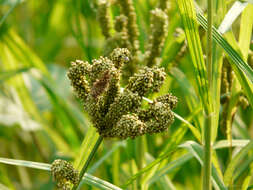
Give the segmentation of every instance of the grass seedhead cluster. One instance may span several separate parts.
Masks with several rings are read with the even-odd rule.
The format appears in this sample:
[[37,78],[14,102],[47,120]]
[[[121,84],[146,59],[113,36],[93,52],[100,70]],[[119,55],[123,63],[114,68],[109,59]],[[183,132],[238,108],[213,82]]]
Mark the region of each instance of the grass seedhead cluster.
[[177,102],[177,98],[169,94],[156,98],[149,106],[147,109],[142,109],[142,98],[154,92],[158,92],[164,81],[166,75],[164,69],[156,67],[152,68],[144,67],[131,77],[129,78],[128,83],[122,93],[120,90],[120,81],[122,73],[122,66],[128,64],[131,58],[130,52],[126,49],[122,48],[117,48],[111,53],[109,57],[101,57],[92,61],[92,66],[87,62],[79,61],[73,62],[71,68],[69,69],[68,76],[77,95],[84,102],[84,107],[91,117],[94,126],[102,137],[114,137],[122,139],[125,139],[129,137],[134,138],[146,134],[151,134],[165,131],[174,120],[174,116],[171,110],[175,108]]

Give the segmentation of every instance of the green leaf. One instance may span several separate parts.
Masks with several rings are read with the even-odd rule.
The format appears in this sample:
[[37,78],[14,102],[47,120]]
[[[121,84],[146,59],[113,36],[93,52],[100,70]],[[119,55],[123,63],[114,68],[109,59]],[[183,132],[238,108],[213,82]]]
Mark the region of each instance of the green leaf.
[[177,168],[181,166],[187,162],[194,157],[193,156],[191,153],[186,153],[188,154],[185,154],[177,159],[167,164],[155,173],[155,175],[149,180],[148,184],[150,185],[157,181],[160,178],[164,175],[168,174],[173,171]]
[[68,108],[61,98],[56,93],[51,86],[50,86],[48,81],[42,79],[37,81],[41,82],[40,83],[44,88],[47,93],[47,94],[51,101],[51,103],[54,107],[57,113],[57,116],[56,116],[61,124],[61,131],[63,132],[64,136],[67,141],[71,146],[74,150],[78,151],[80,144],[77,134],[78,134],[78,131],[73,130],[78,127],[72,123],[71,119],[72,117],[73,119],[72,120],[75,120],[72,115],[71,113],[69,114],[66,112],[69,110]]
[[233,179],[234,172],[236,168],[237,168],[241,161],[242,160],[246,157],[248,153],[253,147],[253,141],[250,141],[249,143],[236,154],[229,164],[225,172],[224,177],[224,183],[227,185],[231,184],[230,183]]
[[[82,178],[82,183],[88,184],[92,186],[96,187],[103,190],[122,190],[122,189],[108,182],[91,175],[86,173],[83,179]],[[81,183],[80,188],[82,185]]]
[[[240,55],[224,38],[218,31],[215,27],[213,27],[212,34],[215,41],[225,50],[232,61],[231,65],[236,75],[240,82],[240,83],[244,90],[247,96],[252,107],[253,107],[253,95],[252,97],[253,91],[253,71],[250,67],[243,59]],[[206,30],[207,28],[207,22],[206,18],[202,15],[198,7],[197,9],[197,15],[198,21],[202,27]]]
[[93,173],[94,173],[99,166],[107,159],[116,151],[121,147],[125,147],[126,146],[126,142],[124,141],[120,142],[122,141],[115,143],[111,149],[112,150],[110,150],[97,161],[96,161],[88,171],[88,173],[92,174]]
[[[0,163],[12,165],[27,167],[37,169],[49,171],[51,171],[51,164],[42,163],[29,161],[12,159],[5,158],[1,158],[0,156]],[[87,184],[89,184],[99,188],[99,189],[106,190],[121,190],[120,188],[108,182],[86,173],[81,181]]]
[[5,158],[1,158],[0,156],[0,163],[12,165],[21,166],[31,168],[37,169],[50,171],[51,169],[51,165],[49,164],[36,162],[21,160],[11,159]]
[[249,4],[245,9],[242,14],[241,18],[240,29],[239,42],[239,46],[241,50],[243,57],[245,61],[247,60],[249,51],[252,34],[253,20],[248,18],[253,18],[253,5],[251,4]]
[[177,2],[183,22],[186,36],[190,53],[194,70],[196,74],[195,77],[196,83],[197,81],[198,94],[204,107],[205,107],[206,112],[210,107],[209,103],[208,86],[206,68],[204,60],[202,47],[200,41],[200,37],[199,37],[197,21],[196,14],[193,3],[193,1],[185,0],[177,0]]
[[[49,73],[48,73],[47,69],[41,60],[31,51],[17,34],[13,30],[9,30],[1,36],[0,41],[0,45],[1,49],[0,54],[1,61],[4,63],[2,68],[4,71],[9,70],[16,70],[22,68],[30,67],[34,67],[40,70],[44,75],[49,77]],[[56,145],[61,151],[65,152],[73,153],[69,147],[66,143],[61,137],[54,129],[49,127],[45,120],[41,115],[33,100],[32,99],[28,89],[25,84],[24,79],[21,75],[17,75],[11,78],[7,81],[9,85],[13,87],[17,93],[24,109],[28,114],[36,120],[36,122],[40,123]]]
[[247,2],[241,3],[243,2],[236,1],[225,16],[225,17],[220,26],[218,29],[218,31],[222,34],[223,34],[230,29],[231,29],[231,27],[233,23],[236,19],[238,17],[248,4]]
[[250,141],[251,140],[232,140],[232,143],[231,145],[229,140],[222,140],[217,142],[213,145],[214,150],[215,149],[229,148],[232,145],[232,147],[243,147],[247,145]]
[[88,159],[93,149],[96,144],[97,140],[99,139],[99,135],[96,131],[96,128],[91,126],[90,126],[89,130],[88,130],[82,143],[81,146],[79,155],[75,158],[74,166],[77,170],[81,171],[84,165]]
[[[182,148],[186,148],[189,152],[191,152],[194,157],[198,160],[201,165],[203,165],[203,155],[204,157],[203,147],[197,143],[193,141],[188,141],[183,144],[179,146]],[[221,190],[227,190],[227,189],[224,183],[218,174],[218,173],[215,167],[212,164],[212,181],[215,187]]]
[[0,83],[1,83],[10,78],[22,73],[29,71],[31,68],[27,67],[25,68],[23,68],[12,70],[1,72],[0,73]]
[[186,124],[186,125],[191,131],[195,137],[200,143],[201,141],[201,135],[198,129],[189,122],[179,115],[175,113],[174,112],[175,118],[176,118],[178,119],[185,124]]
[[12,12],[21,2],[21,0],[16,0],[13,4],[13,2],[6,1],[2,2],[0,2],[1,4],[5,4],[9,3],[11,6],[11,7],[6,14],[4,14],[0,20],[0,28],[1,30],[1,26],[2,26],[4,22],[7,18]]
[[[187,103],[190,110],[190,112],[194,112],[195,110],[200,109],[201,105],[199,102],[199,100],[195,93],[194,89],[185,75],[181,70],[175,67],[172,67],[169,74],[179,83],[180,88],[184,95],[184,97]],[[195,123],[194,121],[195,124],[198,128],[191,129],[192,127],[190,128],[196,138],[197,138],[200,143],[201,141],[201,137],[200,133],[198,129],[201,129],[203,122],[203,114],[200,112],[194,119]]]

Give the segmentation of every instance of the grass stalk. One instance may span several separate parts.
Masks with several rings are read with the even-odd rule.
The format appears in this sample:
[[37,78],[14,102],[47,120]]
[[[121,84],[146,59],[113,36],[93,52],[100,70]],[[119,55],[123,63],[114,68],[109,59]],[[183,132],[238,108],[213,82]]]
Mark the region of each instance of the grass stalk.
[[71,189],[74,190],[78,189],[78,187],[85,174],[90,163],[98,149],[103,139],[103,137],[99,136],[99,137],[96,142],[96,143],[91,152],[81,171],[80,170],[79,178],[79,182]]
[[[204,132],[204,165],[203,184],[203,190],[210,190],[212,189],[211,180],[211,132],[212,120],[211,115],[212,117],[211,109],[211,99],[208,106],[206,106],[210,109],[206,110],[207,115],[206,120]],[[213,18],[212,11],[212,4],[213,4],[212,0],[207,0],[208,2],[208,19],[207,38],[207,73],[209,88],[209,92],[211,92],[212,88],[212,39],[212,27],[213,21],[212,16]]]

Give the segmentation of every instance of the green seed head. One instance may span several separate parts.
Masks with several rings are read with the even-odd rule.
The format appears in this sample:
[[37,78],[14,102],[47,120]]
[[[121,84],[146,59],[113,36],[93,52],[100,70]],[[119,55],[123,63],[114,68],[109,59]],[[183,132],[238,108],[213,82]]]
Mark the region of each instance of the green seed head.
[[115,30],[118,32],[122,32],[123,29],[126,28],[128,20],[128,18],[124,15],[118,15],[120,16],[116,16],[115,19]]
[[130,77],[128,84],[126,88],[132,91],[137,93],[141,96],[144,96],[150,92],[158,92],[165,78],[165,73],[163,69],[160,69],[156,67],[154,68],[145,67],[142,69],[136,74],[132,77]]
[[[68,73],[71,83],[77,94],[84,102],[84,108],[89,114],[94,127],[95,127],[101,136],[106,137],[116,137],[122,139],[129,138],[127,137],[134,138],[147,133],[151,134],[165,131],[174,120],[174,116],[171,109],[174,109],[177,103],[177,98],[169,94],[157,98],[151,103],[147,109],[141,109],[142,97],[152,92],[158,92],[164,81],[166,75],[163,69],[156,67],[152,68],[146,67],[140,69],[138,73],[134,74],[129,80],[123,92],[120,92],[120,83],[122,68],[129,61],[131,56],[129,51],[124,48],[115,48],[109,57],[102,57],[93,60],[91,65],[86,62],[78,61],[74,62]],[[52,168],[54,172],[54,179],[59,180],[58,184],[74,183],[72,179],[75,173],[67,162],[61,161],[55,161]],[[67,171],[73,171],[69,175],[66,174]]]
[[137,118],[139,117],[135,114],[126,114],[128,115],[123,115],[114,128],[110,131],[110,135],[121,139],[132,138],[132,139],[138,136],[144,135],[146,132],[146,127],[145,123],[144,123]]
[[118,96],[110,107],[110,108],[106,116],[106,121],[108,122],[109,126],[114,126],[121,117],[123,115],[128,113],[129,112],[134,112],[141,104],[141,97],[136,93],[134,93],[126,89],[125,89],[123,93],[122,93]]
[[78,183],[79,177],[78,171],[76,171],[70,163],[64,160],[58,159],[52,163],[51,168],[52,173],[54,181],[56,181],[58,187],[62,189],[70,189],[72,185],[74,185]]
[[168,104],[170,108],[170,109],[174,109],[176,106],[178,101],[177,97],[174,96],[170,93],[159,97],[155,99],[155,101],[165,103],[163,104]]
[[109,10],[108,12],[109,6],[109,2],[106,0],[99,0],[98,5],[97,18],[99,22],[102,32],[105,37],[105,38],[109,38],[111,36],[110,33],[111,28],[110,21]]
[[129,62],[131,57],[129,50],[125,48],[117,48],[115,49],[114,49],[110,56],[110,58],[115,66],[115,67],[119,69],[120,68],[125,64]]
[[79,98],[84,101],[86,100],[87,96],[90,91],[90,86],[89,88],[88,82],[85,75],[87,75],[90,73],[91,69],[91,65],[87,62],[85,62],[77,60],[76,62],[72,62],[71,64],[71,68],[69,70],[67,75],[71,82],[72,87],[73,85],[74,90]]

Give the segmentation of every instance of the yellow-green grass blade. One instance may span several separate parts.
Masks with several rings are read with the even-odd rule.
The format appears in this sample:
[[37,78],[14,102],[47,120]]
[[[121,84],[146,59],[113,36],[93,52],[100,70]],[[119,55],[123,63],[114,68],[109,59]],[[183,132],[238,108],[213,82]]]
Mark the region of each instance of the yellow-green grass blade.
[[253,148],[253,141],[250,141],[247,145],[242,148],[233,158],[227,167],[225,171],[224,178],[224,183],[227,185],[229,185],[232,180],[233,180],[234,176],[234,172],[235,170],[243,159],[248,155],[249,151],[251,151]]
[[219,28],[218,29],[222,35],[223,34],[227,32],[227,31],[231,29],[233,23],[245,8],[248,4],[247,2],[243,2],[245,3],[238,1],[237,0],[229,10],[225,16],[224,19],[221,24]]
[[[214,39],[227,53],[231,60],[231,65],[245,93],[246,94],[251,105],[253,108],[253,95],[252,97],[253,91],[253,71],[250,67],[243,59],[240,55],[226,40],[218,31],[214,26],[213,29],[212,34]],[[201,11],[197,9],[197,15],[198,21],[203,28],[207,30],[207,22],[205,18],[201,13]]]
[[108,182],[96,177],[91,175],[87,173],[86,173],[83,178],[82,180],[82,184],[79,186],[81,187],[83,183],[90,185],[102,190],[122,190],[122,189]]
[[[180,147],[185,148],[191,153],[192,153],[194,157],[198,160],[201,165],[203,164],[203,158],[204,156],[203,147],[197,143],[193,141],[188,141],[181,145],[180,146]],[[212,170],[211,168],[212,176],[212,180],[213,184],[216,189],[225,190],[227,190],[227,188],[224,183],[223,181],[220,177],[215,167],[212,164]]]
[[77,134],[81,132],[74,130],[78,128],[77,127],[71,120],[70,118],[72,113],[68,114],[68,109],[67,107],[61,99],[53,90],[49,85],[48,82],[41,80],[39,80],[39,81],[44,88],[47,93],[49,98],[50,98],[51,103],[53,106],[57,114],[57,117],[60,123],[62,132],[64,137],[68,143],[73,149],[76,153],[79,150],[80,142],[78,138]]
[[[37,162],[21,160],[12,159],[4,158],[0,157],[0,163],[5,164],[14,165],[18,166],[27,167],[35,169],[43,170],[47,171],[51,171],[51,164]],[[120,188],[108,182],[96,177],[86,173],[83,178],[82,181],[85,183],[93,186],[103,190],[121,190]]]
[[250,186],[251,176],[252,175],[250,175],[246,177],[243,182],[242,186],[242,190],[248,190],[249,186]]
[[177,2],[183,22],[189,49],[191,56],[193,66],[196,76],[195,74],[195,78],[197,85],[197,91],[203,105],[204,106],[206,111],[211,109],[210,108],[209,95],[208,88],[208,84],[207,77],[206,68],[203,55],[202,47],[200,41],[200,37],[199,37],[197,21],[195,9],[192,0],[177,0]]
[[16,33],[13,29],[10,29],[2,35],[0,39],[2,42],[6,44],[13,53],[18,59],[23,66],[28,67],[34,67],[38,69],[45,75],[48,77],[49,77],[49,73],[46,67],[43,63],[30,49]]
[[[28,171],[27,168],[21,167],[17,167],[17,172],[19,176],[20,180],[20,182],[25,189],[30,189],[32,187],[32,183],[31,176],[30,176]],[[9,144],[9,149],[12,157],[15,158],[19,159],[23,159],[22,151],[23,147],[21,147],[19,143],[18,143],[13,142]]]
[[[1,27],[7,18],[13,11],[21,2],[21,0],[17,0],[14,2],[10,2],[11,7],[9,9],[2,17],[0,20],[0,30],[1,28]],[[3,3],[2,1],[1,3]],[[5,3],[7,3],[6,1]]]
[[241,18],[240,29],[239,42],[239,46],[241,50],[243,57],[244,61],[247,61],[249,51],[250,43],[252,35],[253,19],[249,19],[249,18],[253,18],[253,6],[252,4],[248,4],[248,5],[243,12]]
[[253,161],[253,157],[252,156],[247,159],[241,164],[240,163],[240,167],[236,169],[236,170],[233,177],[234,181],[235,181],[242,175],[246,173],[244,172],[247,172],[250,167],[251,166]]
[[22,40],[13,30],[8,30],[10,31],[6,34],[2,36],[3,42],[5,42],[8,47],[11,51],[11,53],[15,56],[17,60],[21,62],[20,64],[27,66],[32,66],[38,69],[37,73],[41,72],[42,74],[37,75],[37,74],[33,75],[41,84],[44,88],[48,95],[49,99],[50,99],[52,104],[57,111],[56,117],[57,117],[59,122],[60,122],[62,127],[60,128],[63,133],[65,134],[64,136],[67,141],[72,147],[76,151],[79,147],[80,143],[78,139],[77,134],[79,134],[79,131],[75,132],[74,129],[76,129],[77,125],[70,120],[75,121],[74,117],[70,114],[67,113],[68,110],[67,106],[59,103],[61,100],[60,96],[57,96],[53,90],[53,89],[49,87],[46,82],[41,79],[43,79],[42,75],[43,75],[45,79],[49,79],[50,81],[48,84],[53,82],[46,67],[43,63],[26,45]]
[[120,147],[124,147],[125,149],[126,145],[126,142],[124,141],[119,141],[121,142],[116,142],[108,152],[100,158],[99,159],[99,160],[94,163],[90,168],[87,172],[91,174],[95,172],[97,168],[111,156],[116,152],[118,151]]
[[8,79],[16,75],[26,72],[30,70],[30,67],[25,67],[23,68],[17,69],[6,71],[0,71],[0,83],[2,83]]
[[[213,112],[214,114],[212,118],[212,141],[214,142],[216,138],[218,130],[220,106],[220,99],[221,77],[221,73],[223,62],[223,51],[221,47],[220,47],[215,43],[213,43],[213,48],[212,77],[212,82],[211,87],[212,85],[211,95],[213,108]],[[221,22],[226,13],[226,4],[225,0],[215,0],[214,3],[215,10],[214,11],[214,16],[213,21],[216,26]]]
[[150,185],[157,181],[160,178],[165,175],[171,173],[169,172],[173,172],[176,168],[181,166],[187,162],[194,157],[193,156],[191,153],[186,153],[188,154],[185,154],[177,159],[171,162],[170,162],[156,172],[154,176],[148,181],[149,186]]
[[12,181],[8,175],[8,171],[7,168],[2,165],[0,167],[0,179],[1,183],[2,183],[8,187],[9,189],[14,190],[15,190],[15,187],[13,183],[12,182]]
[[[55,129],[50,128],[42,117],[33,101],[32,100],[28,90],[24,82],[24,80],[22,76],[17,75],[8,81],[10,85],[14,87],[18,94],[24,108],[32,117],[34,119],[41,124],[46,131],[59,149],[60,150],[64,152],[71,152],[68,146],[60,136],[53,130]],[[26,61],[26,56],[30,54],[29,53],[25,51],[29,51],[29,48],[25,46],[25,45],[17,36],[17,41],[20,41],[25,48],[21,52],[20,47],[21,46],[17,47],[10,42],[6,36],[0,36],[2,37],[0,43],[1,48],[2,50],[0,53],[2,62],[4,63],[4,68],[1,68],[7,70],[12,70],[19,69],[19,67],[30,66],[34,66],[38,68],[43,70],[44,68],[44,72],[47,73],[46,67],[42,65],[42,62],[34,63],[33,61],[39,60],[39,59],[35,57],[33,58],[29,58],[30,62]],[[12,42],[16,39],[11,39]],[[35,54],[31,54],[32,57]],[[24,50],[25,54],[22,53]]]
[[88,159],[88,158],[94,147],[96,143],[99,138],[99,134],[96,131],[95,127],[91,126],[90,126],[81,145],[80,150],[80,152],[75,159],[74,163],[74,167],[78,170],[81,171],[81,170]]
[[[170,70],[169,74],[177,81],[181,90],[185,96],[184,97],[188,106],[190,111],[193,112],[197,109],[201,107],[201,105],[199,102],[199,101],[198,97],[197,97],[194,89],[185,75],[179,68],[173,67]],[[196,116],[197,117],[193,119],[196,127],[199,132],[198,132],[194,133],[196,134],[195,136],[198,140],[200,142],[201,142],[201,138],[200,131],[202,127],[203,121],[203,115],[204,114],[200,113]],[[197,133],[198,133],[199,133],[198,136]]]
[[243,147],[247,145],[250,141],[251,140],[232,140],[232,145],[231,142],[228,140],[222,140],[215,142],[213,146],[214,149],[217,149],[228,148],[232,146],[233,147]]

